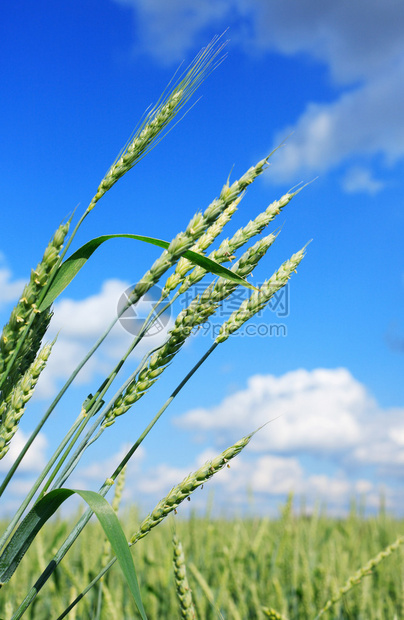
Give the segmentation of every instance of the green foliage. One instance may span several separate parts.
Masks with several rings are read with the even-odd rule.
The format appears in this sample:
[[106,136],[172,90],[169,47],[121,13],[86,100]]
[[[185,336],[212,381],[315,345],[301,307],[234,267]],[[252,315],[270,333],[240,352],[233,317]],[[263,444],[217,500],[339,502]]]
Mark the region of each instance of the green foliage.
[[[168,242],[158,239],[142,235],[128,234],[115,234],[98,237],[93,239],[81,247],[60,266],[45,297],[40,304],[39,310],[43,311],[48,308],[69,284],[97,249],[101,245],[106,241],[118,238],[126,238],[141,241],[167,249],[171,246]],[[228,279],[238,284],[254,290],[254,287],[239,276],[221,265],[191,250],[186,250],[182,255],[194,264],[199,266],[210,272]]]
[[[340,588],[354,571],[364,565],[384,547],[393,542],[404,528],[404,523],[382,514],[368,519],[354,513],[345,519],[334,519],[318,512],[309,517],[284,510],[280,519],[250,518],[231,520],[192,516],[186,520],[175,517],[175,527],[184,549],[189,584],[191,588],[197,617],[206,620],[217,620],[219,611],[224,618],[265,619],[271,609],[288,620],[313,620],[320,609]],[[324,620],[380,620],[404,617],[404,554],[399,549],[367,576],[328,612],[323,615]],[[149,620],[175,619],[179,617],[178,601],[172,564],[172,524],[164,523],[134,547],[134,557],[139,579],[142,598]],[[26,617],[37,620],[56,619],[71,601],[72,590],[77,593],[95,576],[101,561],[100,530],[96,523],[90,523],[37,599],[35,606],[27,611]],[[73,523],[60,520],[47,526],[46,533],[38,537],[21,564],[18,580],[12,580],[4,588],[0,603],[0,617],[7,617],[6,608],[15,610],[25,591],[44,564],[44,560],[60,542]],[[105,584],[111,596],[116,615],[120,620],[140,618],[123,582],[120,571],[114,566],[105,577]],[[98,588],[93,588],[77,606],[77,618],[94,618]],[[127,536],[138,527],[140,520],[134,508],[122,520]],[[102,605],[101,620],[111,619],[107,605]],[[213,599],[213,604],[207,599],[206,584]]]

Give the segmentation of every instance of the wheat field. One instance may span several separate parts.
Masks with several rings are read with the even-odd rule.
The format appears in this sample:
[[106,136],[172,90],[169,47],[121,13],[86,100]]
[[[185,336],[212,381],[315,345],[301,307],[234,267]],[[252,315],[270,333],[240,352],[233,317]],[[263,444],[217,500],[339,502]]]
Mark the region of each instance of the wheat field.
[[[294,511],[291,500],[281,508],[279,518],[255,518],[229,519],[191,514],[187,520],[179,514],[167,520],[133,547],[133,555],[139,578],[142,598],[150,620],[182,618],[177,597],[172,558],[172,538],[174,530],[182,542],[188,576],[197,618],[209,620],[223,618],[227,620],[277,618],[313,620],[324,605],[345,583],[348,578],[397,538],[404,524],[381,511],[377,516],[365,518],[360,510],[353,507],[346,518],[336,519],[319,510],[310,516]],[[404,617],[404,559],[402,550],[398,549],[356,585],[322,617],[326,619],[384,620]],[[95,521],[90,524],[26,614],[27,618],[38,620],[56,618],[96,574],[105,554],[100,544],[101,528]],[[8,620],[24,594],[46,565],[45,559],[57,546],[72,526],[72,522],[60,519],[48,525],[39,535],[19,568],[18,579],[7,584],[0,605],[0,617]],[[81,619],[96,619],[97,601],[102,591],[101,620],[114,618],[129,619],[140,617],[118,568],[114,565],[101,585],[95,586],[67,617]],[[135,508],[126,508],[121,520],[128,537],[138,526],[142,517]]]

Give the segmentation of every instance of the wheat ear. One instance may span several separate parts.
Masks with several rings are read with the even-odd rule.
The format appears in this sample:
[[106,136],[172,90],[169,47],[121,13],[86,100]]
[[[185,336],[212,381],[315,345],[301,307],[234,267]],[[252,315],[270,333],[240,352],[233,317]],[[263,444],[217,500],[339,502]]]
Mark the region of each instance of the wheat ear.
[[177,596],[180,604],[181,616],[184,620],[196,620],[196,615],[191,592],[187,577],[185,559],[181,542],[176,534],[173,535],[173,559],[174,573]]
[[[9,322],[4,326],[0,341],[0,384],[2,387],[8,374],[7,367],[17,348],[20,340],[28,323],[38,314],[37,303],[44,288],[49,281],[59,260],[60,252],[69,229],[69,222],[60,226],[47,246],[42,260],[31,274],[29,283],[25,286],[21,297],[17,305],[12,311]],[[23,363],[23,346],[19,352],[17,358],[13,364],[14,369]],[[40,345],[36,336],[34,344],[38,347],[33,351],[33,341],[29,348],[35,357]],[[44,324],[37,320],[46,330],[47,325],[46,320],[50,320],[50,311],[45,311]],[[32,324],[30,331],[38,336],[37,325]]]
[[219,37],[215,37],[209,45],[202,49],[188,68],[183,78],[168,95],[163,95],[159,102],[148,113],[144,121],[108,171],[99,186],[95,195],[89,205],[87,212],[91,211],[99,200],[112,186],[142,158],[149,152],[160,134],[177,115],[210,72],[219,64],[218,56],[223,49],[224,44],[218,44]]
[[[230,220],[232,216],[235,212],[244,194],[242,194],[233,201],[223,212],[218,218],[216,222],[214,222],[191,248],[192,251],[202,254],[212,244],[214,240],[222,231],[224,227]],[[194,268],[195,264],[188,259],[181,257],[176,267],[174,272],[167,280],[160,297],[164,299],[181,283],[188,272]]]
[[224,467],[247,446],[251,438],[256,433],[251,433],[226,450],[221,454],[205,464],[194,473],[189,474],[182,482],[174,487],[165,498],[160,501],[155,508],[144,520],[140,526],[138,531],[131,537],[130,542],[132,545],[145,536],[165,518],[172,512],[201,485],[203,484]]
[[1,403],[0,408],[0,460],[5,456],[8,451],[11,440],[17,431],[19,422],[25,410],[26,405],[32,396],[38,380],[41,373],[45,367],[52,349],[53,342],[44,346],[37,357],[12,390],[9,399]]
[[[211,252],[207,257],[218,263],[222,263],[231,260],[235,252],[241,247],[246,244],[248,240],[260,233],[281,211],[282,208],[287,205],[298,192],[287,193],[278,200],[270,204],[265,211],[261,213],[253,220],[249,222],[246,226],[241,228],[235,233],[231,239],[226,239],[220,244],[219,248]],[[200,281],[207,273],[202,267],[196,266],[188,276],[183,281],[179,290],[180,293],[184,293],[190,287]]]
[[374,568],[395,551],[404,543],[404,536],[399,536],[394,542],[369,561],[347,580],[344,586],[340,588],[337,592],[325,605],[320,611],[316,617],[315,620],[319,618],[355,586],[361,582],[363,578],[371,574]]
[[253,292],[248,300],[243,301],[237,311],[233,312],[229,319],[221,326],[219,334],[214,342],[224,342],[231,334],[237,330],[248,320],[265,307],[274,294],[286,285],[291,275],[296,269],[305,255],[305,251],[306,245],[301,250],[296,253],[288,260],[284,262],[280,268],[270,279],[265,282],[259,290]]

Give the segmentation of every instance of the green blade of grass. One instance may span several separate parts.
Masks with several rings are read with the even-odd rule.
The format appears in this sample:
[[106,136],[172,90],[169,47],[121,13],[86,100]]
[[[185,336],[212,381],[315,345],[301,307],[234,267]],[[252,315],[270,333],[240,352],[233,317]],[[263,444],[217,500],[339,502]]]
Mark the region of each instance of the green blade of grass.
[[[106,241],[116,238],[128,238],[145,242],[166,249],[169,247],[170,243],[160,239],[146,236],[131,234],[112,234],[98,237],[91,240],[82,246],[66,260],[60,266],[46,295],[42,301],[38,309],[42,311],[49,307],[73,279],[91,256],[100,245]],[[187,250],[181,255],[215,275],[226,278],[238,284],[254,290],[255,287],[242,278],[223,266],[208,258],[191,250]]]
[[37,502],[18,528],[2,555],[0,559],[0,585],[7,584],[38,532],[64,501],[74,494],[78,494],[88,505],[97,517],[106,535],[117,558],[124,576],[143,620],[147,620],[141,599],[135,568],[126,538],[115,512],[105,498],[93,491],[62,489],[56,489]]

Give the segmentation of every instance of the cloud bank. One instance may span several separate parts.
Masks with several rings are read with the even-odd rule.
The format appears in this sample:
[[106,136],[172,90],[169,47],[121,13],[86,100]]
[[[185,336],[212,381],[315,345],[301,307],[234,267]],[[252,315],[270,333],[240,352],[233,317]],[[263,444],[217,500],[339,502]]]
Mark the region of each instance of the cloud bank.
[[393,473],[404,460],[404,410],[381,408],[362,384],[357,381],[346,368],[334,369],[296,370],[279,377],[268,375],[256,375],[250,378],[246,388],[227,397],[218,405],[210,409],[200,408],[192,410],[175,419],[176,425],[200,436],[214,433],[217,438],[233,441],[257,428],[265,425],[255,437],[250,449],[257,452],[287,455],[305,454],[333,460],[336,464],[354,466],[377,464]]
[[248,486],[253,492],[268,498],[292,492],[314,499],[321,499],[339,510],[347,507],[351,496],[365,494],[368,506],[377,506],[382,488],[386,490],[391,506],[398,510],[403,507],[394,489],[397,482],[402,480],[404,457],[404,409],[382,409],[361,383],[344,368],[334,369],[296,370],[279,377],[268,375],[257,375],[250,378],[246,388],[227,397],[215,407],[193,409],[174,419],[176,426],[190,433],[195,442],[214,441],[217,447],[229,445],[253,430],[265,425],[254,437],[248,448],[234,463],[237,473],[226,485],[229,493],[241,494]]
[[[245,389],[236,392],[214,407],[193,409],[174,419],[176,434],[181,433],[185,442],[194,441],[196,455],[188,462],[179,466],[172,461],[157,460],[142,446],[128,466],[124,498],[125,502],[141,504],[143,510],[148,511],[190,473],[256,428],[272,420],[255,435],[246,449],[206,485],[206,491],[197,490],[180,510],[183,515],[190,509],[205,511],[208,491],[214,489],[216,510],[233,514],[249,506],[249,492],[254,499],[255,511],[273,515],[289,493],[294,493],[298,502],[302,497],[309,512],[319,503],[327,506],[328,513],[345,515],[353,498],[364,498],[367,510],[378,510],[382,493],[388,509],[402,514],[404,508],[401,491],[404,459],[404,409],[382,409],[362,385],[344,368],[334,369],[297,370],[278,377],[270,375],[257,375],[250,378]],[[115,452],[109,451],[107,459],[86,461],[72,476],[71,485],[81,488],[91,488],[98,485],[116,466],[128,449],[128,445],[123,445]],[[37,471],[44,462],[46,442],[42,435],[24,463],[23,475]],[[20,433],[3,463],[4,470],[23,443],[24,437]],[[12,500],[24,492],[28,481],[25,475],[17,479]]]
[[[359,0],[351,3],[320,3],[316,0],[287,0],[269,3],[265,0],[201,0],[197,3],[181,0],[166,3],[161,0],[115,0],[118,4],[131,8],[133,13],[136,51],[145,53],[161,64],[177,63],[207,41],[213,32],[220,32],[230,26],[230,38],[249,56],[271,52],[290,57],[305,57],[327,67],[330,79],[340,92],[333,101],[326,103],[308,101],[305,108],[290,126],[279,128],[271,146],[276,146],[293,128],[294,134],[286,147],[274,157],[270,178],[272,182],[291,182],[324,173],[342,165],[352,165],[350,160],[357,158],[369,169],[374,158],[381,155],[386,166],[390,166],[404,157],[403,95],[404,41],[401,28],[404,20],[404,5],[393,0],[384,2]],[[381,189],[381,182],[374,180],[370,169],[359,178],[355,169],[348,172],[341,186],[348,192],[365,192],[371,194]]]

